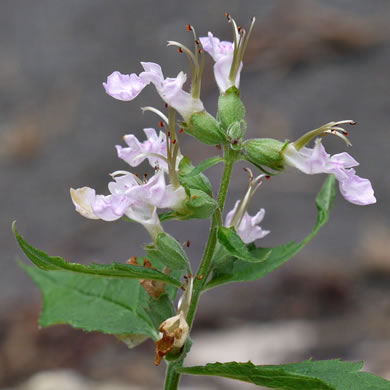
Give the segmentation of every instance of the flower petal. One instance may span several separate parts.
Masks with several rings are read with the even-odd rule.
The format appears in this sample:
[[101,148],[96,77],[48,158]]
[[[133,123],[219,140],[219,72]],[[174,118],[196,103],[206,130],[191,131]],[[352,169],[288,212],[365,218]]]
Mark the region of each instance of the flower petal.
[[103,83],[106,93],[118,100],[124,101],[128,101],[132,100],[143,90],[145,86],[150,83],[139,77],[134,73],[128,75],[124,75],[117,71],[114,71],[107,79],[107,83]]
[[77,212],[83,216],[90,219],[99,219],[99,217],[95,215],[92,209],[92,205],[95,201],[96,194],[94,189],[87,187],[83,187],[76,190],[72,188],[70,190],[72,201],[75,206]]
[[362,178],[355,174],[355,170],[352,168],[346,171],[347,176],[343,181],[339,181],[339,185],[340,191],[344,198],[350,202],[359,205],[366,205],[376,203],[376,199],[374,193],[371,183],[368,179]]

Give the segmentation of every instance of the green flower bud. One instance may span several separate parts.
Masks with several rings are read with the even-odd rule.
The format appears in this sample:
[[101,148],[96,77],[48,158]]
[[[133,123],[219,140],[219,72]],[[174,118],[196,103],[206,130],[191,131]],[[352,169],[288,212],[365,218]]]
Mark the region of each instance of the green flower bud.
[[218,118],[221,124],[221,127],[226,130],[235,122],[239,122],[244,119],[245,115],[245,108],[240,98],[240,94],[239,90],[235,87],[231,87],[224,93],[220,95],[218,103]]
[[182,219],[189,219],[193,218],[200,219],[205,219],[210,217],[214,212],[217,207],[217,204],[215,200],[204,192],[199,190],[190,189],[189,200],[185,202],[185,208],[189,214],[183,215]]
[[217,145],[225,142],[224,136],[219,129],[218,124],[215,118],[206,111],[202,111],[192,115],[188,124],[185,124],[184,129],[187,133],[193,136],[203,143],[210,145]]
[[240,150],[242,146],[242,140],[245,134],[246,130],[246,123],[243,119],[239,122],[235,122],[230,125],[226,133],[227,139],[231,144],[231,148],[234,150]]
[[281,151],[285,148],[285,143],[279,141],[274,139],[262,138],[264,139],[252,139],[248,140],[243,144],[244,154],[244,158],[259,168],[263,167],[267,167],[277,171],[284,170],[284,162],[283,157]]

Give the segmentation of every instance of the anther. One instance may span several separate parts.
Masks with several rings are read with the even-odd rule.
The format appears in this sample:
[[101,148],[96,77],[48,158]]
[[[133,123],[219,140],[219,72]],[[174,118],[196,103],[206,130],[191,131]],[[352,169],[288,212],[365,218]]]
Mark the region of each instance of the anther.
[[167,133],[168,138],[169,137],[171,136],[171,132],[169,130]]
[[136,256],[133,256],[127,260],[126,263],[126,264],[131,265],[138,265],[137,258]]
[[195,43],[196,45],[200,45],[200,41],[197,39],[196,38]]
[[134,175],[138,178],[139,178],[139,174],[137,173]]
[[182,134],[183,134],[184,130],[183,128],[180,128],[179,133]]
[[186,27],[186,28],[188,31],[192,31],[192,27],[189,23]]
[[221,144],[217,144],[216,147],[218,150],[221,150],[222,148]]
[[200,55],[202,52],[202,50],[200,48],[197,50]]
[[231,19],[231,17],[229,13],[225,13],[225,15],[229,22]]
[[145,178],[149,175],[147,173],[144,173],[144,178]]
[[197,197],[197,195],[193,195],[192,198],[194,201]]
[[174,139],[170,142],[172,142],[172,144],[176,144],[176,139]]
[[238,32],[240,32],[242,28],[243,27],[239,26],[237,28]]
[[204,276],[205,275],[200,275],[196,278],[199,280],[203,280]]
[[265,176],[266,180],[272,179],[271,178],[271,176],[269,175],[267,175]]
[[188,247],[190,247],[190,240],[187,240],[186,245]]
[[163,121],[160,121],[159,124],[160,127],[164,127],[164,125]]
[[165,102],[165,107],[168,108],[168,104],[166,103]]
[[183,51],[179,46],[178,51],[179,53],[183,53]]

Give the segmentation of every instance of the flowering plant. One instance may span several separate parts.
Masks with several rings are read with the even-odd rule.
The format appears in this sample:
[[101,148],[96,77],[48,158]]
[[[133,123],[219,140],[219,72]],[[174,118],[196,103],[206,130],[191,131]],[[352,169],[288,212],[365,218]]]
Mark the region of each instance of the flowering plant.
[[[248,30],[238,27],[233,19],[226,15],[233,28],[233,42],[220,41],[209,32],[207,37],[198,37],[192,25],[186,27],[194,36],[194,51],[175,41],[167,42],[188,57],[192,75],[190,91],[182,89],[187,77],[182,71],[174,78],[165,78],[159,64],[142,61],[143,73],[129,75],[113,72],[103,84],[106,93],[116,99],[126,101],[134,100],[148,84],[153,84],[166,105],[166,114],[152,107],[142,108],[157,115],[163,130],[158,133],[152,128],[143,129],[147,140],[141,141],[133,134],[123,136],[126,146],[116,145],[118,157],[134,168],[147,160],[154,170],[153,177],[140,177],[128,171],[112,172],[108,195],[97,195],[94,189],[87,187],[69,190],[76,211],[86,218],[113,221],[120,219],[141,224],[150,235],[151,242],[144,247],[145,255],[141,262],[134,256],[122,263],[82,265],[51,256],[27,243],[13,225],[14,232],[19,245],[35,266],[22,266],[42,290],[45,303],[40,321],[42,326],[64,323],[89,331],[98,331],[115,336],[132,348],[149,338],[155,340],[155,365],[165,360],[167,367],[165,389],[176,390],[182,374],[221,376],[278,389],[390,389],[390,382],[361,371],[361,363],[350,363],[337,360],[304,362],[275,366],[264,366],[247,363],[210,363],[205,366],[189,367],[182,366],[192,344],[190,335],[201,293],[228,283],[261,279],[297,254],[318,232],[326,222],[334,200],[336,180],[344,199],[358,205],[368,205],[376,202],[370,181],[356,176],[357,161],[347,153],[328,155],[321,141],[327,135],[337,135],[349,145],[348,134],[343,126],[356,124],[351,120],[331,122],[306,133],[294,142],[263,138],[245,139],[246,126],[244,106],[240,98],[239,84],[245,51],[256,19],[253,19]],[[271,232],[259,226],[265,215],[264,208],[252,217],[247,210],[256,190],[268,179],[285,171],[289,166],[308,174],[327,173],[327,178],[316,199],[318,214],[316,223],[311,233],[300,242],[292,242],[272,248],[258,247],[255,243]],[[212,220],[209,235],[199,269],[194,273],[185,249],[189,242],[182,245],[163,228],[167,219],[186,220],[195,218]],[[214,59],[214,76],[220,92],[216,118],[206,111],[200,97],[205,51]],[[249,178],[247,188],[232,210],[225,212],[224,208],[234,163],[244,160],[260,171],[256,176],[250,168],[245,168]],[[194,136],[201,144],[217,145],[222,154],[208,159],[194,167],[181,149],[181,140],[186,135]],[[203,172],[217,163],[225,164],[218,193],[214,196],[211,184]],[[314,149],[306,146],[314,139]]]

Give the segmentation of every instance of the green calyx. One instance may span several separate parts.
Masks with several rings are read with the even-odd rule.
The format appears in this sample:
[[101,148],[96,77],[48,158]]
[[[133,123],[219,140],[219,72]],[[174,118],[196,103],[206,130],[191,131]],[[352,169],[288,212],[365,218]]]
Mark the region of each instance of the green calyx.
[[271,170],[280,171],[284,169],[284,161],[283,157],[282,152],[286,144],[275,139],[263,138],[261,139],[251,139],[244,142],[243,146],[244,158],[253,164],[257,167],[263,170],[263,167],[267,167],[273,169]]
[[240,94],[239,90],[235,87],[231,87],[224,93],[220,95],[218,103],[218,119],[220,123],[221,128],[225,131],[235,122],[240,122],[244,119],[245,115],[245,108],[240,98]]
[[197,139],[201,142],[210,145],[217,145],[225,142],[224,135],[220,132],[218,124],[215,118],[206,111],[202,111],[194,114],[191,117],[189,123],[184,124],[184,128],[185,132],[191,135]]

